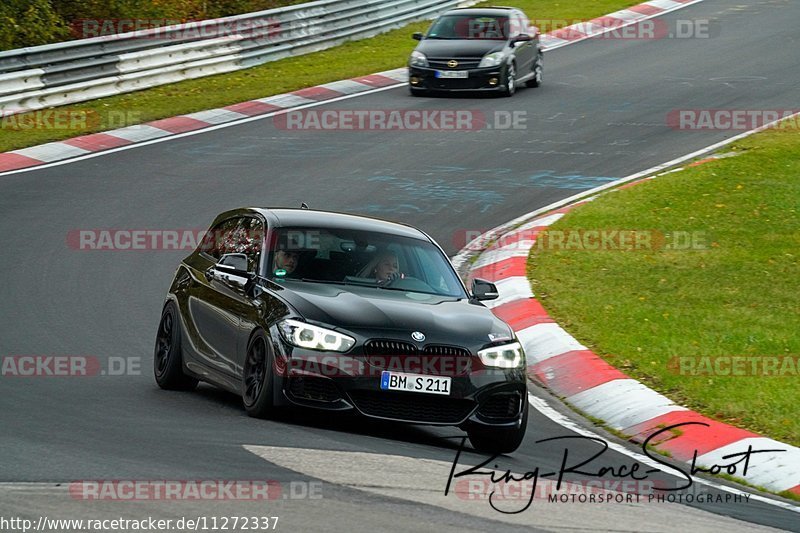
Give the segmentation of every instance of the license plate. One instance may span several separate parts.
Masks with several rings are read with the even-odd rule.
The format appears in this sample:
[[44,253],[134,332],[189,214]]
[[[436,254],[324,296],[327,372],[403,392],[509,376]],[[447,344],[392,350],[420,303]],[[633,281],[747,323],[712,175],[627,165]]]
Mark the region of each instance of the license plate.
[[436,77],[439,78],[459,79],[468,78],[468,71],[439,71],[437,70],[435,74]]
[[387,371],[383,371],[381,375],[381,382],[380,389],[385,390],[402,391],[434,394],[449,395],[451,391],[451,378],[447,377],[429,376],[399,373]]

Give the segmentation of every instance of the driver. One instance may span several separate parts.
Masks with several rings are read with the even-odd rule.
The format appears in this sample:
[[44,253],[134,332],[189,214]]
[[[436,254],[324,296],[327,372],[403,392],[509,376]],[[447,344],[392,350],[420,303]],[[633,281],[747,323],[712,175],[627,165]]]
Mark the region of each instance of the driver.
[[380,283],[389,283],[405,276],[399,272],[399,261],[397,255],[391,252],[387,252],[380,256],[373,272],[375,279]]
[[290,234],[290,232],[285,232],[277,237],[277,245],[274,253],[271,274],[278,277],[290,277],[299,275],[298,269],[302,269],[307,261],[310,260],[309,254],[316,255],[316,251],[304,247],[302,235],[294,234]]
[[296,269],[298,265],[300,257],[300,253],[298,251],[288,250],[278,250],[275,254],[272,272],[275,273],[282,270],[286,273],[283,275],[291,275]]

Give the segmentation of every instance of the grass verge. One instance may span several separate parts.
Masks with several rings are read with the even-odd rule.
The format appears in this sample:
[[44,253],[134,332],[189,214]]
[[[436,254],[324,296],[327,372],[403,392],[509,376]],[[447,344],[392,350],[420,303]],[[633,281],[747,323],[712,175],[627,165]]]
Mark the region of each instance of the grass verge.
[[[85,128],[79,120],[76,127],[63,126],[58,128],[14,128],[18,124],[37,124],[33,117],[20,116],[0,123],[0,152],[7,151],[115,128],[203,110],[216,108],[329,82],[373,73],[403,66],[416,43],[409,37],[412,32],[426,30],[430,23],[426,21],[413,24],[370,39],[347,43],[325,51],[278,61],[241,71],[177,83],[64,107],[79,115],[83,112],[98,120],[88,120]],[[641,2],[635,0],[519,0],[502,3],[523,9],[531,19],[551,21],[569,21],[594,18]]]
[[[617,367],[674,400],[708,416],[800,446],[800,420],[797,416],[800,378],[800,306],[796,303],[800,288],[800,133],[796,129],[770,130],[735,143],[731,149],[741,155],[694,167],[604,195],[570,213],[553,226],[543,247],[535,247],[529,260],[529,275],[544,306],[573,336]],[[671,249],[655,246],[640,251],[596,250],[567,249],[568,237],[579,231],[619,229],[656,231],[652,243],[680,245]],[[738,367],[730,360],[713,357],[742,356]],[[554,235],[565,236],[565,245],[555,246]],[[693,236],[693,246],[685,247],[692,239],[677,239],[678,235]],[[765,366],[768,361],[781,361],[775,366]]]

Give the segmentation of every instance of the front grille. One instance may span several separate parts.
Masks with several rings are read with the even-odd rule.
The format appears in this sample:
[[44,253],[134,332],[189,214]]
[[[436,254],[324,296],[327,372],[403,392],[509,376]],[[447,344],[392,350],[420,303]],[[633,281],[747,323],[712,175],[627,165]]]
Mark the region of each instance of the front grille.
[[[429,58],[428,60],[430,68],[442,70],[466,70],[478,68],[482,58]],[[448,62],[454,59],[459,63],[455,68],[448,66]]]
[[328,402],[333,402],[341,399],[341,395],[335,384],[330,380],[326,378],[306,377],[296,377],[290,379],[289,390],[294,398]]
[[386,339],[373,339],[364,344],[364,351],[365,355],[378,355],[383,356],[406,355],[416,355],[418,351],[415,345],[406,342]]
[[469,357],[471,352],[461,347],[442,345],[427,345],[424,349],[424,354],[427,355],[446,356],[465,357]]
[[[384,355],[388,356],[395,355],[416,355],[420,352],[416,346],[408,342],[385,339],[374,339],[364,343],[364,355]],[[423,355],[444,356],[452,356],[467,357],[471,355],[468,349],[455,346],[430,344],[432,345],[426,345],[422,351]]]
[[513,393],[509,394],[497,394],[485,401],[481,403],[478,413],[483,417],[497,419],[507,419],[517,417],[519,413],[520,397],[519,393]]
[[461,423],[474,409],[475,405],[474,401],[438,396],[434,397],[413,393],[398,393],[378,391],[366,391],[358,390],[350,392],[350,396],[357,408],[365,414],[378,417],[421,423],[454,424]]

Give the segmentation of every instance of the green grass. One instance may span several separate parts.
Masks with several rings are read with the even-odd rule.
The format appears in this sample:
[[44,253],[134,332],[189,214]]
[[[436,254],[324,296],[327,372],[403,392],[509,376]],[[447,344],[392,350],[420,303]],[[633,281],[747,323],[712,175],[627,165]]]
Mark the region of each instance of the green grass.
[[[100,120],[89,120],[86,128],[46,129],[42,128],[16,129],[0,124],[0,153],[11,150],[95,132],[223,106],[291,91],[306,87],[404,66],[410,53],[416,44],[409,36],[413,31],[425,31],[431,22],[420,22],[370,39],[348,43],[326,51],[278,61],[241,71],[171,84],[141,91],[67,106],[70,110],[83,111]],[[520,0],[498,3],[522,8],[532,20],[562,20],[589,19],[640,3],[635,0]]]
[[682,404],[714,418],[800,446],[800,420],[798,410],[800,375],[794,372],[779,376],[682,375],[670,361],[673,357],[716,356],[800,356],[800,164],[800,133],[796,131],[767,131],[736,143],[732,149],[742,154],[670,174],[628,189],[613,191],[563,217],[551,230],[594,229],[630,229],[697,232],[706,239],[704,246],[693,250],[591,251],[534,248],[528,264],[534,290],[548,310],[575,337],[617,367]]

